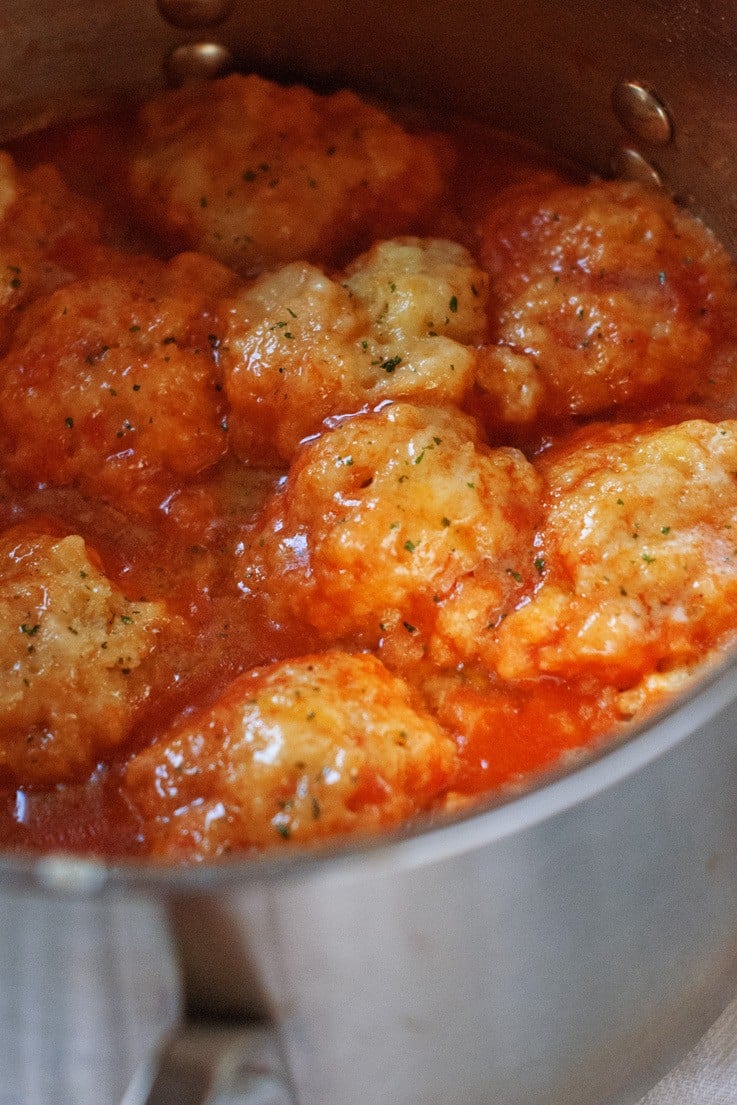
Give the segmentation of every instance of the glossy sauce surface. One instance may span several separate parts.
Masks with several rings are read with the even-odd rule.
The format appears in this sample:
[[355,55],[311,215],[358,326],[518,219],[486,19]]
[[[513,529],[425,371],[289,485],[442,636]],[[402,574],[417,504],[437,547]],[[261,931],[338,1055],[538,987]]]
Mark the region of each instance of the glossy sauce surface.
[[730,646],[737,626],[737,301],[734,267],[708,231],[660,194],[627,184],[584,183],[513,140],[468,124],[404,125],[347,93],[330,98],[236,77],[162,96],[131,117],[98,120],[26,141],[3,168],[9,200],[0,221],[0,258],[9,279],[0,308],[0,629],[9,644],[0,658],[0,844],[8,848],[148,855],[186,863],[379,828],[511,786],[608,735],[682,688],[712,651]]

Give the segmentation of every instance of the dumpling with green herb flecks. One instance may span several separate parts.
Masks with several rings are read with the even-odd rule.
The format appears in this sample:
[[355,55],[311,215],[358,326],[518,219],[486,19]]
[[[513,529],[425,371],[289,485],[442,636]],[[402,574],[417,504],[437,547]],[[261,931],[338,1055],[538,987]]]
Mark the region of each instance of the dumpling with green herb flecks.
[[457,765],[456,745],[433,720],[409,686],[388,671],[374,656],[330,651],[257,668],[237,678],[210,707],[189,715],[127,764],[124,792],[144,819],[152,854],[191,861],[219,857],[231,851],[284,843],[313,843],[347,832],[369,832],[393,826],[427,808],[452,779]]
[[5,465],[15,481],[29,486],[73,487],[138,514],[153,511],[172,491],[214,465],[225,453],[228,441],[225,403],[214,352],[217,341],[215,302],[231,285],[232,275],[210,258],[186,253],[165,264],[151,258],[117,257],[113,271],[67,284],[29,306],[0,365],[0,417],[6,442]]
[[[247,550],[245,571],[261,570],[272,618],[309,626],[324,642],[352,635],[368,647],[392,640],[394,653],[422,651],[438,629],[448,648],[463,656],[478,653],[480,634],[520,600],[534,575],[533,536],[539,509],[539,481],[531,464],[514,448],[489,448],[480,441],[475,421],[457,412],[401,403],[346,421],[299,450],[283,486],[268,500]],[[465,607],[462,620],[450,620],[448,608],[462,600]],[[445,611],[448,632],[440,628],[439,616]]]
[[714,648],[734,637],[737,619],[737,423],[695,420],[661,428],[635,425],[594,426],[581,431],[539,459],[538,467],[546,485],[546,509],[539,549],[540,586],[531,602],[510,614],[499,628],[498,669],[506,679],[518,680],[550,675],[570,679],[599,678],[623,691],[622,708],[626,713],[654,694],[675,689]]
[[481,225],[480,257],[491,279],[490,341],[479,355],[477,376],[494,416],[507,423],[523,423],[532,419],[603,413],[617,407],[653,405],[663,401],[699,401],[731,395],[737,355],[737,272],[723,247],[695,217],[679,207],[663,192],[632,182],[592,182],[586,185],[564,184],[543,173],[502,193]]
[[483,339],[486,326],[487,278],[464,247],[442,239],[401,238],[378,243],[333,279],[314,266],[298,262],[260,277],[226,305],[223,312],[226,324],[221,352],[227,394],[232,408],[230,422],[233,445],[242,458],[252,463],[290,459],[301,439],[319,431],[327,417],[355,412],[390,399],[412,399],[439,404],[460,404],[474,382],[475,344]]
[[322,96],[302,86],[282,86],[253,75],[236,74],[205,84],[193,84],[156,96],[140,109],[128,173],[130,190],[150,228],[177,248],[193,248],[209,254],[247,276],[297,259],[318,263],[339,263],[377,238],[422,231],[424,223],[437,206],[445,183],[441,166],[453,162],[450,143],[436,137],[412,135],[382,112],[347,90]]
[[100,241],[101,215],[97,204],[70,191],[52,165],[41,165],[27,171],[19,169],[8,152],[0,151],[0,350],[5,345],[19,318],[19,310],[37,296],[73,279],[81,259],[80,255],[90,244]]
[[57,536],[26,526],[17,526],[0,535],[0,775],[24,784],[49,785],[88,775],[97,763],[121,744],[134,727],[139,710],[152,692],[153,667],[159,636],[170,621],[163,603],[130,601],[105,575],[96,553],[77,535]]

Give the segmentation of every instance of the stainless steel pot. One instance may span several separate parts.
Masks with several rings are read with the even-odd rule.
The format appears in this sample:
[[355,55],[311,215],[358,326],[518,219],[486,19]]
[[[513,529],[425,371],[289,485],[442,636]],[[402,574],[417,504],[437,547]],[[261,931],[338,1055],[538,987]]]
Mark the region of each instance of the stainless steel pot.
[[[52,927],[69,921],[59,894],[76,894],[81,917],[117,894],[163,902],[180,953],[189,1016],[228,1015],[231,1032],[186,1026],[165,1047],[146,1087],[143,1073],[125,1100],[204,1102],[211,1079],[238,1060],[262,1072],[250,1080],[253,1100],[318,1105],[609,1105],[633,1102],[713,1020],[737,986],[737,682],[733,656],[678,704],[607,752],[509,802],[439,825],[323,855],[297,854],[278,860],[178,872],[114,867],[67,859],[0,860],[4,907],[40,912]],[[328,0],[305,5],[294,0],[161,0],[161,14],[150,0],[18,0],[0,18],[0,135],[7,136],[157,85],[190,72],[216,72],[232,60],[265,72],[354,86],[491,120],[601,171],[657,176],[701,213],[734,250],[737,246],[737,8],[724,0],[651,2],[464,0],[451,7],[437,0],[378,0],[364,7]],[[12,995],[12,972],[6,971],[0,985]]]

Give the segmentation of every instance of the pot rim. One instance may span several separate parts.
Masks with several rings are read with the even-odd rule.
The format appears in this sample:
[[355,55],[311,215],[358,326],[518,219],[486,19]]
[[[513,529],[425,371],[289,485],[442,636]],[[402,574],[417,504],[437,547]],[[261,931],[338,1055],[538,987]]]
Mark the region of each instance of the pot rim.
[[586,801],[635,773],[690,736],[733,700],[736,694],[737,652],[733,648],[725,658],[708,660],[692,686],[636,724],[627,725],[618,737],[605,738],[550,770],[538,774],[522,787],[498,792],[450,813],[427,815],[395,829],[366,836],[349,836],[324,844],[185,865],[150,859],[140,860],[89,858],[72,853],[47,853],[41,856],[6,852],[0,854],[0,884],[34,888],[53,893],[86,897],[107,890],[134,890],[148,894],[201,894],[287,878],[295,881],[316,876],[329,882],[417,867],[466,852],[532,827]]

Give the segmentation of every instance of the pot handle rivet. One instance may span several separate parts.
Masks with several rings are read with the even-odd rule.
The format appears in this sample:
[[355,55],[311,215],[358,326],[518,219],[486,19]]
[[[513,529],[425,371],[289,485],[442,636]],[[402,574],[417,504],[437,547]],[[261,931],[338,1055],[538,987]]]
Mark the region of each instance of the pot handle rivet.
[[618,179],[634,181],[662,188],[663,184],[660,172],[637,150],[628,146],[618,146],[611,157],[611,167],[612,175]]
[[233,65],[232,55],[226,46],[215,42],[198,42],[179,45],[173,49],[164,62],[165,72],[170,85],[179,86],[191,81],[212,79],[226,75],[231,69]]
[[612,104],[615,115],[624,128],[635,138],[653,145],[666,145],[673,139],[673,123],[667,110],[656,94],[643,82],[632,80],[622,80],[615,86],[612,96]]

